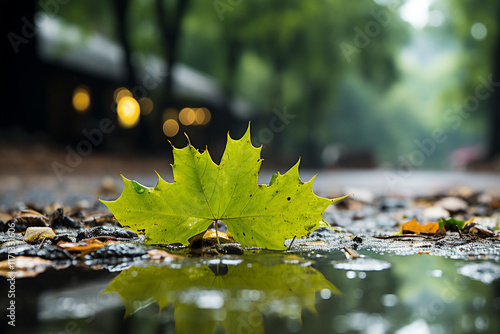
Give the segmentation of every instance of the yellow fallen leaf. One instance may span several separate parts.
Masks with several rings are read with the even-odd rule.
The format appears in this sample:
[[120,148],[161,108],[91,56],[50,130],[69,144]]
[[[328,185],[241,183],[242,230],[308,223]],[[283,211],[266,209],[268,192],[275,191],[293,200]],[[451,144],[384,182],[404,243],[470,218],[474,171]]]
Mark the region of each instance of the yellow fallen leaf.
[[24,239],[27,242],[32,242],[38,239],[49,238],[49,239],[53,239],[56,235],[52,228],[46,227],[28,227],[25,232]]
[[431,233],[435,233],[438,231],[439,227],[439,223],[435,222],[436,223],[430,223],[423,225],[419,224],[414,217],[413,220],[410,221],[403,224],[401,230],[403,235],[404,234],[410,234]]

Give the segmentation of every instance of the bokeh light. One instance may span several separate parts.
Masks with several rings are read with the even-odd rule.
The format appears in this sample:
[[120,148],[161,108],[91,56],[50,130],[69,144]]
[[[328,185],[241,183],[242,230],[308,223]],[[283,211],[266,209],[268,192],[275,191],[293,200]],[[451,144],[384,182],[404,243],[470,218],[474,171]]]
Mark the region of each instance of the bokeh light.
[[471,28],[471,34],[474,39],[479,40],[483,40],[487,35],[487,29],[485,25],[481,23],[477,22],[479,23],[475,23]]
[[204,119],[202,123],[201,124],[201,125],[205,125],[209,123],[211,119],[211,114],[209,110],[210,109],[205,108],[201,108],[199,109],[203,110],[204,115]]
[[164,122],[163,126],[163,130],[164,134],[168,137],[172,137],[176,135],[179,131],[179,126],[178,122],[174,119],[168,119]]
[[203,109],[201,108],[197,108],[195,111],[195,124],[197,125],[202,125],[205,119],[205,113]]
[[150,98],[146,97],[144,97],[139,100],[139,103],[142,115],[146,115],[150,114],[153,110],[154,106],[153,102]]
[[113,95],[113,97],[116,103],[118,104],[121,99],[126,96],[131,97],[133,97],[133,95],[127,88],[123,87],[120,87],[116,89]]
[[179,116],[179,120],[182,124],[187,126],[191,125],[195,122],[196,116],[194,110],[190,108],[184,108],[180,111]]
[[74,109],[78,112],[82,113],[87,111],[90,105],[90,96],[89,89],[85,86],[81,85],[81,86],[76,87],[73,93],[72,102]]
[[117,106],[118,120],[120,125],[125,128],[129,128],[134,127],[138,123],[140,114],[140,107],[138,102],[134,98],[129,96],[125,96],[120,99]]

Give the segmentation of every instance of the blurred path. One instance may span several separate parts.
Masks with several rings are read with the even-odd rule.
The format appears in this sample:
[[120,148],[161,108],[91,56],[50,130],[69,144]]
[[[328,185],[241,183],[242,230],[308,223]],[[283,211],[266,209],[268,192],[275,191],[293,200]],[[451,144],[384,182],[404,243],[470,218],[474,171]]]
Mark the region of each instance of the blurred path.
[[[41,206],[57,201],[71,206],[76,201],[84,199],[94,203],[99,195],[105,199],[114,199],[120,194],[123,186],[120,173],[147,186],[154,186],[157,181],[155,170],[167,181],[172,181],[171,162],[168,158],[136,157],[113,156],[96,153],[84,158],[71,172],[66,172],[58,177],[52,166],[54,161],[65,163],[65,152],[44,151],[43,149],[19,150],[8,150],[4,147],[0,151],[1,156],[5,158],[0,165],[0,208],[5,209],[12,206],[17,202],[32,202]],[[500,174],[440,171],[418,171],[404,177],[394,171],[374,170],[342,170],[338,171],[318,170],[314,171],[301,169],[300,174],[303,181],[307,181],[316,174],[318,175],[314,182],[314,189],[319,195],[330,196],[352,193],[357,197],[369,195],[391,195],[404,196],[427,195],[455,187],[466,187],[472,190],[500,193]],[[264,170],[259,177],[259,183],[268,183],[273,172]],[[281,174],[287,169],[280,169]]]

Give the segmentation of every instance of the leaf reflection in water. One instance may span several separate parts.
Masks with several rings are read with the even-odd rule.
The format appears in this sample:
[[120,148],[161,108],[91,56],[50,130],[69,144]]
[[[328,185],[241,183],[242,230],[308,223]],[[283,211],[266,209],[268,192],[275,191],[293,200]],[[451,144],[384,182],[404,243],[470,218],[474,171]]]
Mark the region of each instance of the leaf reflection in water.
[[308,310],[316,314],[315,305],[316,292],[323,294],[328,290],[334,294],[340,294],[339,290],[307,262],[295,256],[270,256],[255,257],[215,259],[185,266],[163,266],[133,267],[120,273],[109,285],[103,293],[118,293],[123,300],[126,309],[125,318],[155,301],[161,310],[171,303],[175,309],[174,316],[176,327],[175,331],[179,333],[198,332],[213,333],[220,322],[228,333],[264,333],[263,315],[276,315],[301,320],[302,310]]

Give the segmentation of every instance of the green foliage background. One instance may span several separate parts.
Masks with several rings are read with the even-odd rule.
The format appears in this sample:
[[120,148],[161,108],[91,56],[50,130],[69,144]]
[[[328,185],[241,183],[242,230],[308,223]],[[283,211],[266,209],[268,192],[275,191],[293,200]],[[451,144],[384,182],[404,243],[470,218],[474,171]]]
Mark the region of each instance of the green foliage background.
[[[390,3],[399,9],[408,1],[366,0],[347,2],[342,0],[234,1],[190,1],[182,19],[177,60],[216,79],[228,96],[238,96],[250,103],[255,112],[254,121],[256,131],[269,126],[273,108],[284,109],[297,117],[282,132],[277,133],[268,147],[269,152],[279,151],[286,164],[291,163],[295,156],[301,155],[305,162],[320,162],[323,149],[328,145],[336,145],[348,152],[373,152],[377,165],[397,167],[398,158],[416,149],[415,140],[428,138],[433,129],[444,128],[448,138],[424,164],[428,167],[448,167],[450,151],[458,147],[487,142],[488,103],[484,103],[459,129],[451,129],[442,116],[452,107],[474,92],[479,76],[487,77],[492,71],[495,60],[493,56],[497,43],[498,2],[493,0],[480,1],[460,0],[436,0],[430,3],[429,13],[442,15],[444,21],[438,26],[429,25],[419,30],[400,18],[399,11],[389,11]],[[135,56],[148,55],[167,56],[158,28],[158,13],[155,9],[156,0],[129,1],[128,20],[131,45]],[[107,2],[90,0],[73,2],[61,7],[60,16],[69,22],[117,40],[113,7]],[[342,42],[354,45],[357,28],[365,32],[369,22],[376,22],[374,13],[389,12],[391,22],[382,28],[358,54],[353,54],[349,63],[339,47]],[[474,39],[471,34],[472,24],[481,22],[487,29],[487,36],[482,40]],[[168,19],[175,17],[176,0],[163,0]]]

